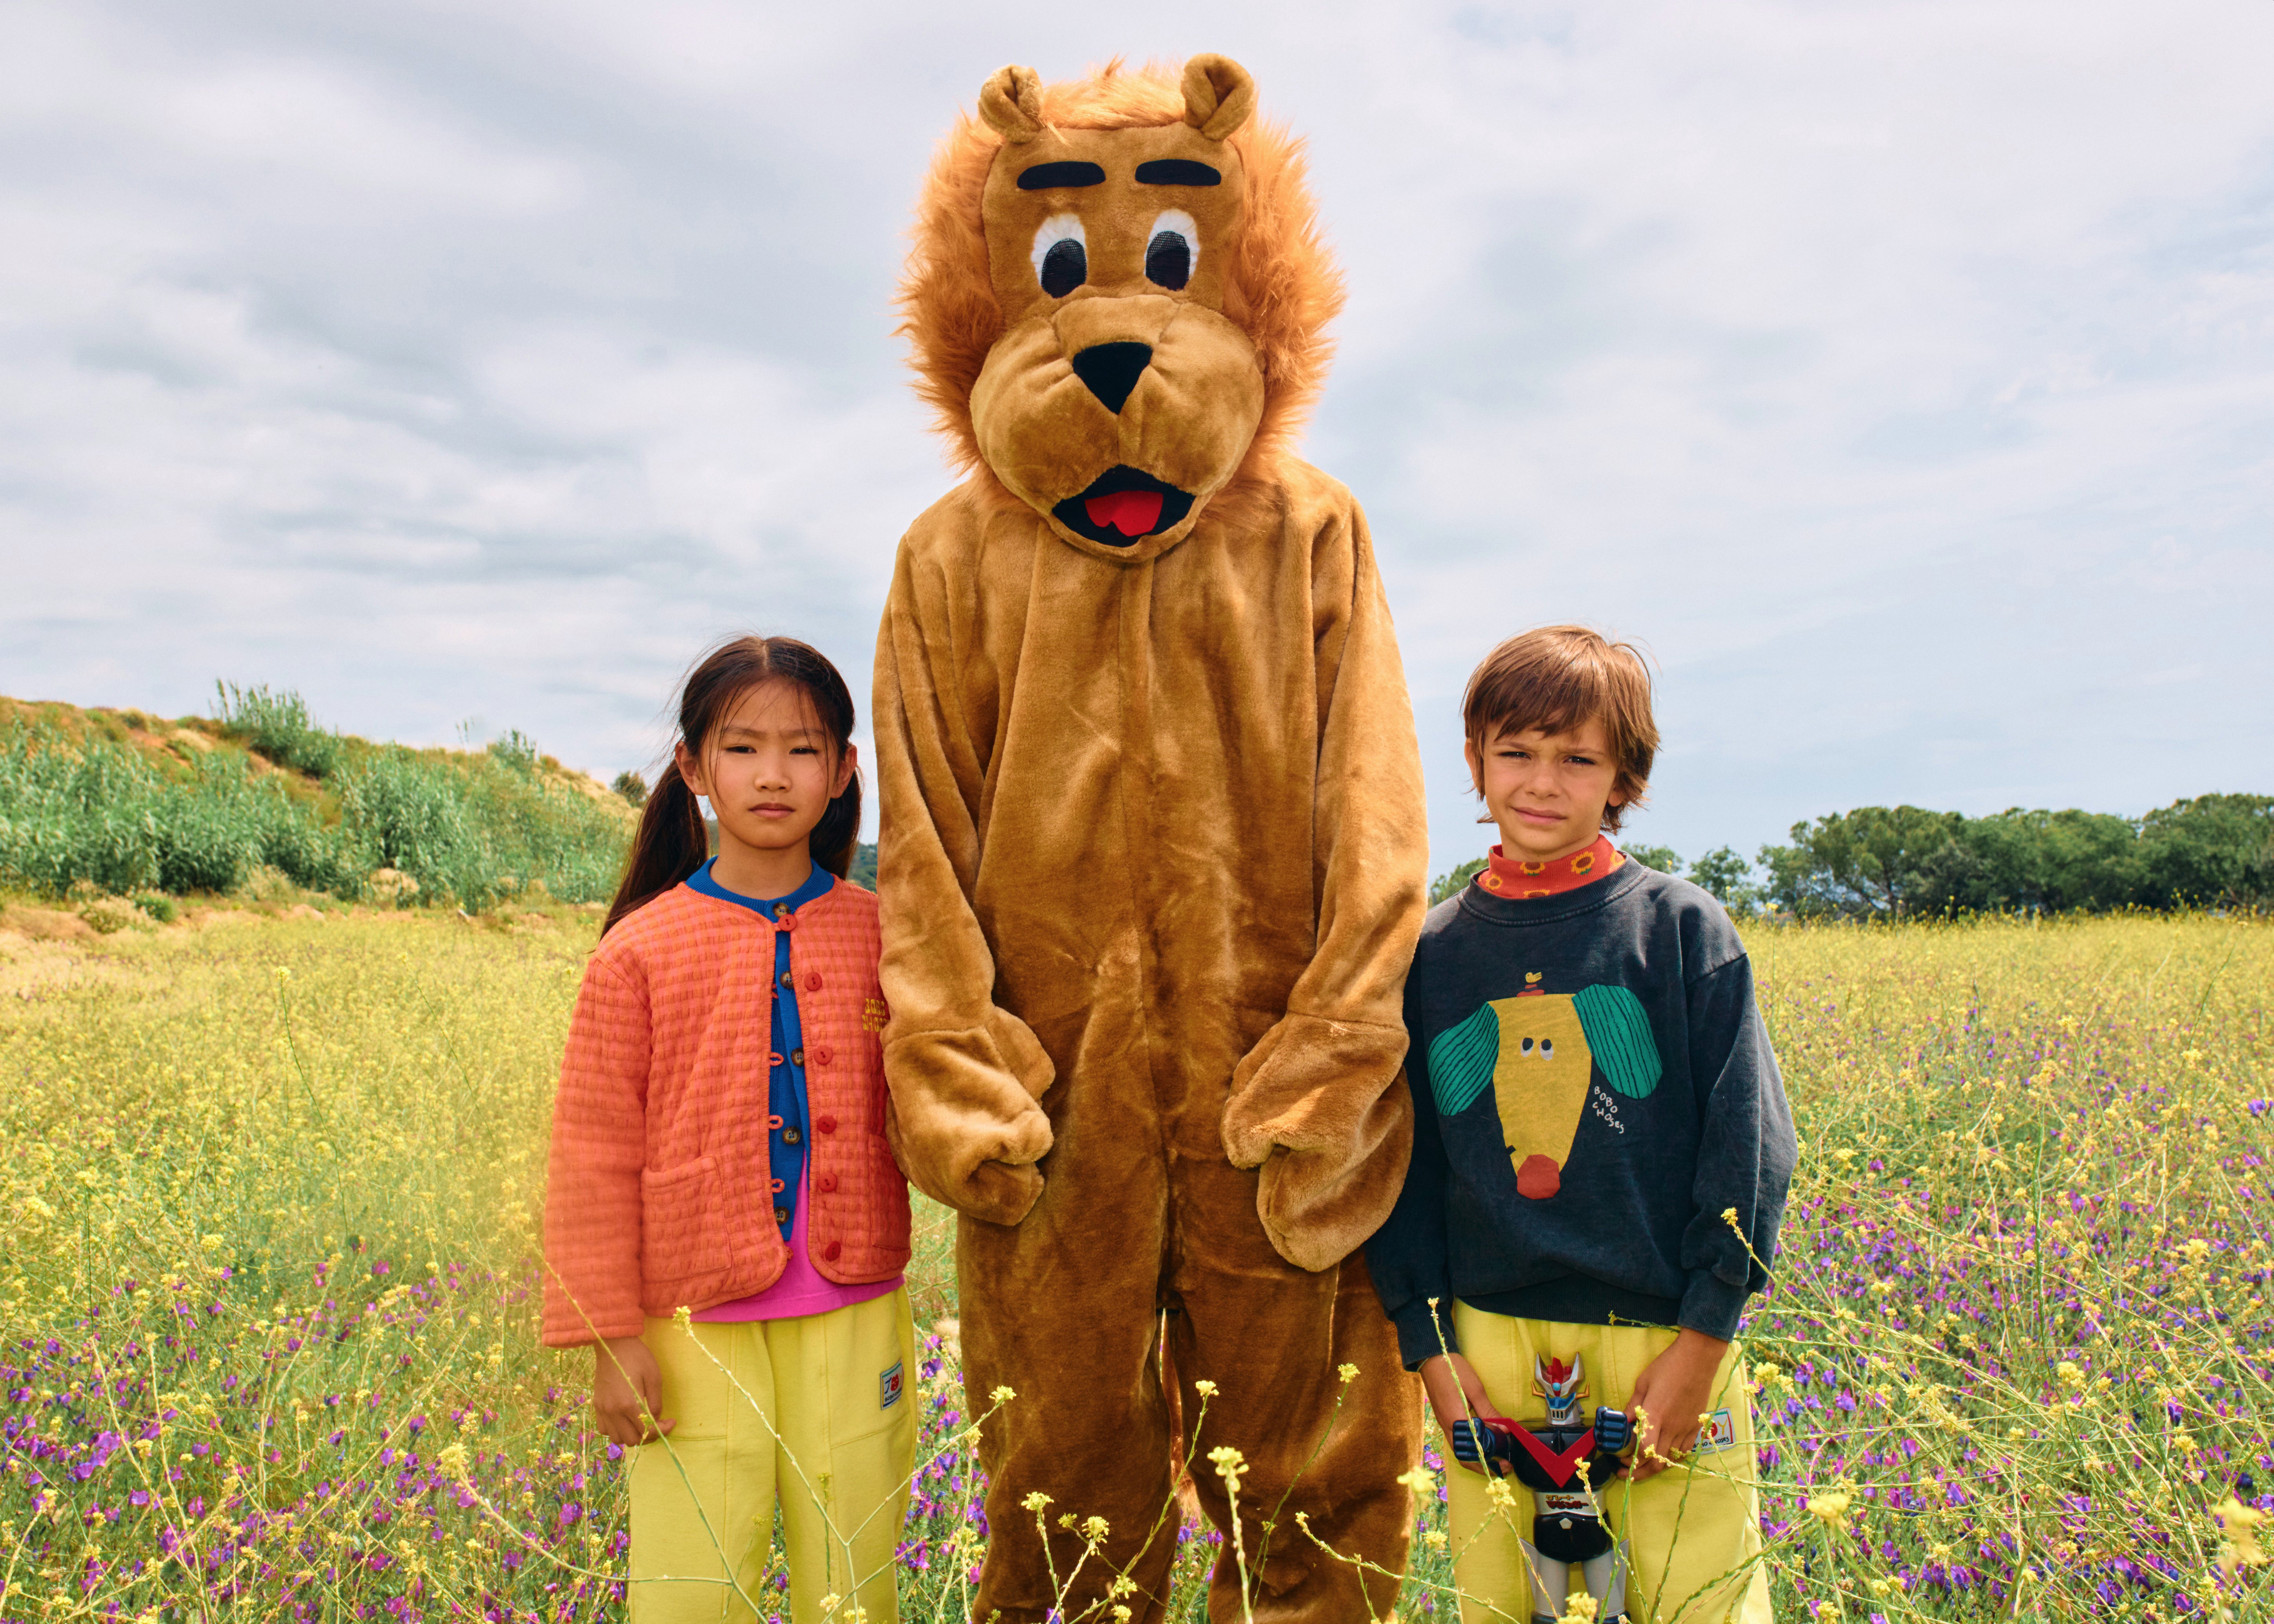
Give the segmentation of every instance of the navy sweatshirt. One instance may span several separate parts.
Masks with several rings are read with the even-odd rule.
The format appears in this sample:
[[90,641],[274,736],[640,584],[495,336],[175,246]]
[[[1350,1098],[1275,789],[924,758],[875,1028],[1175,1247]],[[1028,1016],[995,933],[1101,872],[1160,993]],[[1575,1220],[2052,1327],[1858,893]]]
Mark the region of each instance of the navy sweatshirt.
[[1457,1347],[1450,1312],[1456,1297],[1493,1312],[1561,1322],[1677,1325],[1729,1339],[1747,1298],[1765,1283],[1796,1151],[1790,1113],[1754,995],[1749,959],[1723,907],[1704,890],[1630,861],[1603,879],[1555,896],[1518,900],[1495,897],[1473,883],[1429,914],[1404,993],[1416,1133],[1407,1179],[1389,1219],[1367,1246],[1367,1262],[1408,1367]]

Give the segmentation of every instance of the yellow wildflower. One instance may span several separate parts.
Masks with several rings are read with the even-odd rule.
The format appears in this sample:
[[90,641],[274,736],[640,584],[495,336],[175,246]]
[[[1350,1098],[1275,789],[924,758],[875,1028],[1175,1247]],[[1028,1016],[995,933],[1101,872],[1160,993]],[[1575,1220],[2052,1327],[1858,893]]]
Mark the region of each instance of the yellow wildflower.
[[2231,1496],[2214,1508],[2211,1514],[2225,1536],[2216,1561],[2223,1575],[2232,1577],[2238,1568],[2261,1565],[2268,1560],[2268,1555],[2257,1544],[2258,1529],[2270,1514],[2255,1507],[2245,1506]]
[[990,1391],[990,1402],[998,1406],[1013,1400],[1016,1396],[1015,1391],[1008,1385],[998,1385]]
[[1346,1386],[1359,1375],[1359,1367],[1352,1363],[1344,1362],[1337,1365],[1338,1381]]
[[1193,1383],[1194,1391],[1203,1399],[1215,1397],[1220,1392],[1217,1385],[1212,1380],[1200,1379]]
[[1020,1501],[1023,1507],[1032,1513],[1040,1514],[1051,1501],[1051,1497],[1039,1490],[1029,1493]]
[[1810,1498],[1807,1502],[1806,1510],[1832,1530],[1843,1530],[1847,1527],[1849,1510],[1853,1503],[1853,1495],[1844,1492],[1836,1492]]

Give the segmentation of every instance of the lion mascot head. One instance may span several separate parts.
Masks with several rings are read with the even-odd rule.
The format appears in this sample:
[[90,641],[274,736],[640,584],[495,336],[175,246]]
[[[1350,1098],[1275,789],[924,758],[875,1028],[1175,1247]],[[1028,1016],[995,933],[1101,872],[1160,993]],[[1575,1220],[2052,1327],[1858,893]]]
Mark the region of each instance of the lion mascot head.
[[1080,80],[1044,86],[1030,68],[1005,67],[982,87],[977,119],[965,115],[938,148],[923,190],[900,301],[920,387],[961,469],[981,470],[1075,546],[1133,560],[1156,555],[1186,538],[1211,503],[1219,511],[1267,489],[1312,401],[1329,355],[1323,330],[1342,303],[1341,281],[1320,237],[1298,139],[1254,117],[1254,81],[1238,64],[1211,54],[1173,70],[1123,71],[1117,62]]

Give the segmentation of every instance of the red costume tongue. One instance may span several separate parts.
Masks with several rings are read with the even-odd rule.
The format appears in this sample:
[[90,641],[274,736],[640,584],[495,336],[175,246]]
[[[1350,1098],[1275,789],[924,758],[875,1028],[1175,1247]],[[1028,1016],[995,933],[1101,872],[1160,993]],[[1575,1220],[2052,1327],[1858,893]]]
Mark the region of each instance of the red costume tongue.
[[1112,529],[1133,538],[1149,532],[1157,523],[1163,505],[1163,496],[1158,492],[1131,491],[1088,498],[1083,505],[1092,523],[1102,529]]

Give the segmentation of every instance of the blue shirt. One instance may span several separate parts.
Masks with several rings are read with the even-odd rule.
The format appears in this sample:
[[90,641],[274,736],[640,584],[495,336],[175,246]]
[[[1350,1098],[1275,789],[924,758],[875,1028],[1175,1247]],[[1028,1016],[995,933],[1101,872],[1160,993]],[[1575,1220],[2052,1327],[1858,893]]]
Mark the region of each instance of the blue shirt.
[[[791,972],[789,930],[776,930],[772,997],[772,1048],[769,1078],[770,1162],[775,1219],[786,1242],[790,1238],[803,1177],[809,1131],[802,1034]],[[712,875],[715,858],[709,860],[685,883],[697,892],[749,908],[772,919],[782,919],[830,891],[835,877],[815,865],[806,881],[785,898],[756,899],[726,889]]]

